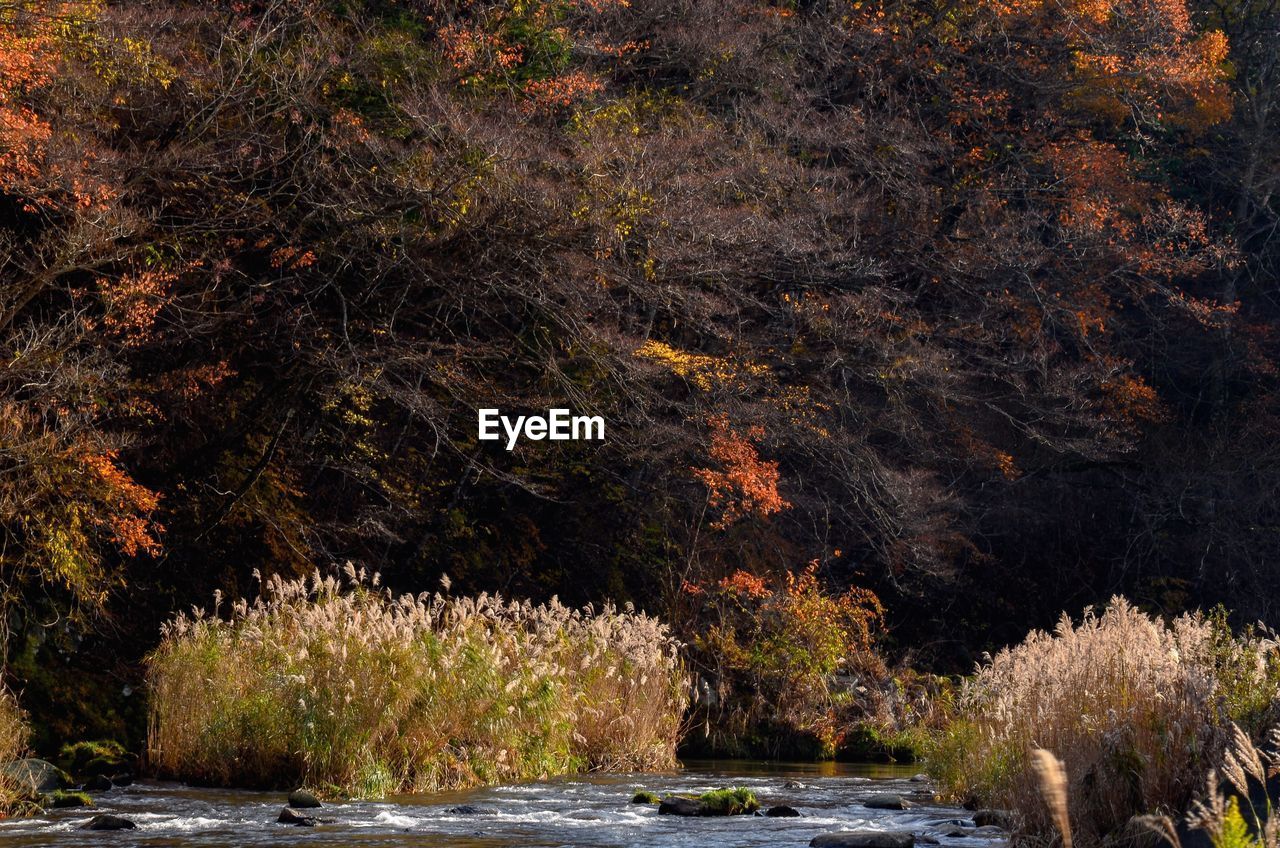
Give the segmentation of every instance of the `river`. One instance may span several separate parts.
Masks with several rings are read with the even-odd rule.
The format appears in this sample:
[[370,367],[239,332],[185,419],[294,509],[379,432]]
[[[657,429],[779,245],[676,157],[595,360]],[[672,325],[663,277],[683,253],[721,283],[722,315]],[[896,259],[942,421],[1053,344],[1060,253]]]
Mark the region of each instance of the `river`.
[[[815,834],[850,829],[911,830],[926,844],[936,838],[943,848],[994,848],[1003,841],[987,836],[947,836],[969,812],[928,801],[929,784],[911,780],[910,768],[867,765],[787,765],[738,762],[693,763],[675,772],[590,775],[432,795],[401,796],[382,800],[330,804],[315,813],[331,821],[312,828],[277,824],[274,820],[285,802],[284,793],[196,788],[174,783],[142,782],[96,795],[97,810],[52,810],[36,818],[0,822],[0,843],[7,848],[35,846],[100,846],[105,844],[188,847],[205,846],[440,846],[444,848],[498,848],[502,846],[543,846],[691,848],[747,848],[751,846],[806,846]],[[641,787],[661,794],[696,793],[729,786],[746,786],[755,791],[764,805],[787,804],[803,814],[798,818],[733,817],[692,819],[658,815],[656,806],[629,804],[632,794]],[[111,813],[133,819],[139,829],[119,832],[93,832],[78,829],[96,813]],[[869,797],[883,792],[921,800],[904,812],[864,807]],[[801,788],[785,788],[786,781],[799,781]],[[479,812],[454,810],[467,804]]]

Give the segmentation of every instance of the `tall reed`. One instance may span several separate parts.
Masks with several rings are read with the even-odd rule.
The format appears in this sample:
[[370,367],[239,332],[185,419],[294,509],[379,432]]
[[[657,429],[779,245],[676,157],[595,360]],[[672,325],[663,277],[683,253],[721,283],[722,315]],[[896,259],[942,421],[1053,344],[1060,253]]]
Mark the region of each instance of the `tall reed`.
[[[0,688],[0,764],[13,762],[21,757],[27,750],[28,730],[24,715],[14,695],[5,689]],[[14,772],[0,769],[0,819],[25,809],[31,801],[31,789],[20,780]]]
[[[1204,793],[1195,802],[1185,819],[1188,829],[1203,831],[1214,848],[1280,848],[1280,820],[1267,789],[1268,779],[1280,771],[1280,753],[1275,749],[1280,737],[1274,729],[1271,733],[1269,750],[1261,751],[1238,725],[1233,725],[1231,740],[1220,765],[1209,772]],[[1174,848],[1184,848],[1177,825],[1172,817],[1161,814],[1142,817],[1138,820],[1161,836]]]
[[273,786],[302,784],[369,797],[400,791],[424,791],[594,769],[637,770],[672,766],[688,688],[673,639],[661,622],[628,609],[572,610],[557,602],[537,606],[485,594],[471,599],[428,594],[395,597],[351,570],[347,579],[268,580],[258,601],[235,601],[227,618],[197,612],[168,623],[148,666],[152,694],[148,750],[150,764],[165,776],[224,785]]
[[[1248,688],[1273,701],[1277,695],[1273,642],[1255,634],[1224,640],[1220,625],[1200,615],[1183,616],[1167,624],[1149,617],[1118,596],[1101,614],[1088,610],[1077,627],[1064,615],[1054,633],[1035,632],[978,669],[957,698],[957,717],[934,742],[929,757],[931,771],[958,797],[1015,811],[1020,835],[1026,839],[1073,833],[1076,845],[1095,845],[1124,831],[1132,815],[1185,809],[1202,777],[1224,748],[1237,689]],[[1069,785],[1056,789],[1048,806],[1040,799],[1037,772],[1031,761],[1034,749],[1046,749],[1061,758],[1052,773],[1069,775]],[[1068,823],[1063,817],[1067,795],[1072,799]]]

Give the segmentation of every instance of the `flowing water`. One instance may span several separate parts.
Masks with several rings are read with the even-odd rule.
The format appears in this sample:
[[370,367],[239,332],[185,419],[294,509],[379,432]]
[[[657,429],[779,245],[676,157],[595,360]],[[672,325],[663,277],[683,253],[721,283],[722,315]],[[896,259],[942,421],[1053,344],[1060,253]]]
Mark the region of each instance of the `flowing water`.
[[[179,784],[144,782],[95,795],[96,810],[52,810],[36,818],[0,822],[0,846],[98,846],[106,844],[149,846],[368,846],[441,846],[445,848],[523,846],[734,848],[753,846],[804,846],[818,833],[851,829],[910,830],[925,844],[937,839],[942,848],[995,848],[1002,841],[988,836],[946,836],[961,823],[973,826],[967,811],[931,802],[930,784],[911,780],[911,770],[889,766],[797,765],[707,762],[666,773],[591,775],[457,792],[335,804],[307,812],[332,820],[311,828],[274,823],[285,802],[284,793],[194,788]],[[730,817],[686,818],[659,815],[655,806],[628,803],[638,788],[665,794],[692,794],[729,786],[749,786],[765,805],[786,804],[803,813],[801,818]],[[96,813],[113,813],[134,820],[138,830],[99,833],[78,829]],[[907,811],[869,809],[862,802],[882,792],[919,800]],[[784,788],[788,780],[804,784],[798,788]],[[479,811],[457,811],[466,804]]]

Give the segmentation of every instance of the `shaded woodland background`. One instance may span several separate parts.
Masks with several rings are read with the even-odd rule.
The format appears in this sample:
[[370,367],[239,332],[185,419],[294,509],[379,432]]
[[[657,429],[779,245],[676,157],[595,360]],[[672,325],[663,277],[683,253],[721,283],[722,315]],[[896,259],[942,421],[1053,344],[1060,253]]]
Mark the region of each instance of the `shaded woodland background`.
[[[1280,436],[1276,327],[1280,224],[1280,7],[1272,0],[452,0],[265,2],[0,2],[0,541],[9,675],[48,745],[71,736],[140,734],[139,663],[173,610],[257,591],[253,574],[294,576],[355,562],[400,591],[435,589],[447,573],[455,591],[636,604],[689,633],[707,625],[699,585],[809,573],[833,591],[870,590],[884,603],[888,652],[937,672],[968,671],[979,654],[1118,592],[1161,614],[1224,603],[1243,621],[1278,623]],[[477,406],[527,414],[551,405],[606,417],[606,442],[523,442],[513,453],[476,439]]]

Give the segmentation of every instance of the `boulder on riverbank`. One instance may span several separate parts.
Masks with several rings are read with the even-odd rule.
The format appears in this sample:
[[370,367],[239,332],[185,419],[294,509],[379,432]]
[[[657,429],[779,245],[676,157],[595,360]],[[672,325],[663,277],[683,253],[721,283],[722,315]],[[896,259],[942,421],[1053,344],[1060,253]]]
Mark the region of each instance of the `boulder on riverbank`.
[[899,831],[882,831],[858,830],[827,833],[814,837],[809,844],[813,848],[913,848],[916,839],[911,832]]
[[82,788],[84,791],[97,792],[103,792],[112,790],[115,785],[109,777],[100,774],[93,776],[86,780]]
[[136,829],[137,825],[132,821],[122,817],[109,814],[101,814],[95,816],[79,828],[83,830],[108,831]]
[[29,758],[10,762],[0,765],[0,775],[12,783],[34,795],[68,788],[73,785],[70,776],[48,761],[36,758]]
[[872,796],[863,802],[864,806],[871,809],[896,810],[898,811],[910,809],[914,804],[898,795],[888,794],[881,794]]

